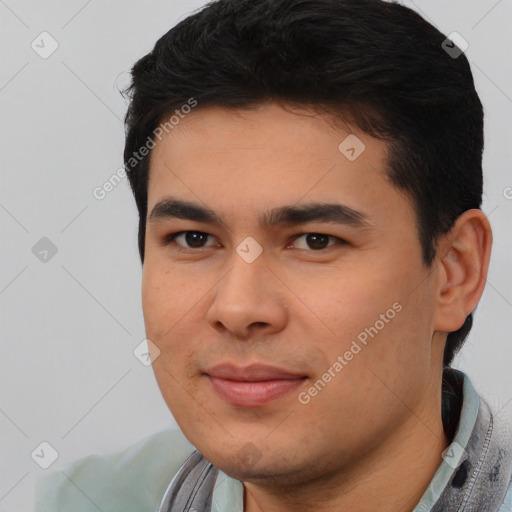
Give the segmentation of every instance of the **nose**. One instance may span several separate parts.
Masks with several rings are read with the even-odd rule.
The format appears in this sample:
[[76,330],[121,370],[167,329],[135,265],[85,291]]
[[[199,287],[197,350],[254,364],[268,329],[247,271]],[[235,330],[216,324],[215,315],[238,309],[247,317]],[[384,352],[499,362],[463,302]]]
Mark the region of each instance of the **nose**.
[[251,263],[247,262],[235,252],[231,260],[232,266],[218,284],[213,301],[207,313],[207,320],[211,327],[224,334],[228,334],[242,340],[254,338],[275,333],[284,329],[288,319],[288,310],[285,305],[286,297],[285,287],[267,266],[265,259],[263,255]]

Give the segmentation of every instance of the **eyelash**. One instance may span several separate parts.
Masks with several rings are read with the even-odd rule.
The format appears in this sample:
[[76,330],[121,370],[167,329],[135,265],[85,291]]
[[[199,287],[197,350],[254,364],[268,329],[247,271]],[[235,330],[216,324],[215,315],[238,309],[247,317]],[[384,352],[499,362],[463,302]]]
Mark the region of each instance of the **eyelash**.
[[[187,247],[181,245],[176,243],[175,240],[178,236],[189,233],[197,233],[209,236],[214,236],[205,232],[194,230],[186,230],[169,234],[165,237],[163,241],[163,245],[168,245],[172,244],[177,245],[180,249],[193,251],[197,251],[213,246],[206,246],[197,248]],[[348,245],[349,243],[345,240],[339,237],[322,233],[316,232],[308,232],[295,235],[292,239],[292,242],[299,238],[303,236],[312,235],[318,235],[332,239],[337,240],[339,245]],[[306,250],[309,252],[322,252],[337,244],[331,244],[324,248],[315,250],[313,249],[300,249],[302,250]]]

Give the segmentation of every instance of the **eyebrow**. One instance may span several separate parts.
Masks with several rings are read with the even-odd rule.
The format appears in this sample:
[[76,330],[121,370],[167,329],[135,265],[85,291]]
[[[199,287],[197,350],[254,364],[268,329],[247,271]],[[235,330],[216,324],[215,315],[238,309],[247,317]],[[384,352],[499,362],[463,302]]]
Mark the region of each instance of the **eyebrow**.
[[[372,226],[367,215],[360,211],[339,203],[327,203],[313,202],[300,205],[283,206],[272,209],[260,216],[259,223],[263,228],[272,228],[284,224],[300,224],[310,222],[325,222],[349,225],[353,227],[368,227]],[[207,207],[188,201],[168,197],[159,201],[153,208],[148,219],[150,223],[176,218],[214,224],[225,224],[221,218],[212,210]]]

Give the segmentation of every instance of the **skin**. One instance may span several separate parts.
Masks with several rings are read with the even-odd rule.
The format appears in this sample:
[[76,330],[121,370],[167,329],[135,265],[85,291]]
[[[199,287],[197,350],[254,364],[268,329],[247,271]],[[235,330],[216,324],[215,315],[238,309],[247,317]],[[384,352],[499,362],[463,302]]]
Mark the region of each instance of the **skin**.
[[[148,219],[142,289],[146,335],[161,352],[152,364],[163,396],[182,431],[197,449],[220,470],[244,483],[244,510],[249,512],[350,510],[391,512],[410,511],[416,505],[442,461],[442,453],[449,443],[444,434],[441,419],[442,356],[447,332],[458,329],[476,305],[484,288],[492,239],[489,223],[480,210],[469,210],[460,217],[451,232],[440,238],[437,258],[430,268],[423,263],[413,209],[409,198],[386,179],[387,144],[305,108],[268,103],[252,110],[240,111],[214,107],[196,108],[152,149],[148,190],[148,213],[167,196],[207,206],[224,220],[217,224],[174,218]],[[215,391],[204,369],[227,361],[242,366],[254,363],[272,364],[307,377],[297,389],[261,407],[234,407]],[[303,205],[311,202],[341,203],[366,214],[368,222],[363,228],[329,222],[313,222],[262,227],[257,218],[269,209],[287,205]],[[374,324],[397,302],[401,309],[307,404],[298,400],[350,347],[359,334]],[[355,161],[348,160],[337,147],[349,134],[355,134],[367,147]],[[235,250],[250,235],[264,250],[254,262],[248,264]],[[182,231],[198,231],[206,234],[195,247],[182,236],[165,245],[165,236]],[[307,232],[329,235],[321,249],[308,241]]]

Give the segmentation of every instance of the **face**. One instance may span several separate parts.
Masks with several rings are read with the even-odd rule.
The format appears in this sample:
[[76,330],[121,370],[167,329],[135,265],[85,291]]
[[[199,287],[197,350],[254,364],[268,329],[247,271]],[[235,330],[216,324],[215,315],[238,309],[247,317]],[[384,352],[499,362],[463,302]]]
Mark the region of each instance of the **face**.
[[433,341],[435,275],[423,264],[413,208],[409,200],[386,179],[386,144],[352,128],[335,125],[322,115],[270,103],[248,112],[212,107],[194,110],[160,140],[152,151],[148,189],[148,213],[142,289],[146,335],[161,352],[152,364],[163,396],[183,433],[210,462],[231,476],[246,481],[282,476],[295,481],[331,472],[358,461],[409,422],[429,404],[434,368],[441,368],[442,350]]

